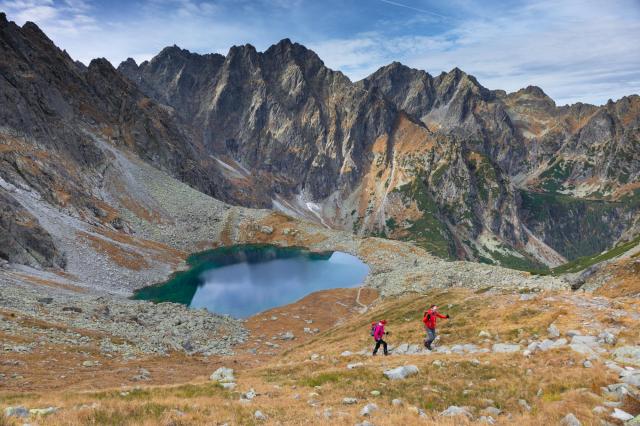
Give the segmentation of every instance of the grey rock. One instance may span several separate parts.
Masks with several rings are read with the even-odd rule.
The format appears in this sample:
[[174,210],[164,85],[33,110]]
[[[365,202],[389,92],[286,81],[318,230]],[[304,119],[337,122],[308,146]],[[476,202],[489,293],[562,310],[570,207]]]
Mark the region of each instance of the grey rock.
[[451,406],[450,406],[445,410],[443,411],[438,415],[448,417],[460,416],[464,416],[468,418],[472,418],[473,416],[471,412],[465,407]]
[[616,419],[620,420],[624,422],[634,419],[634,416],[618,408],[614,408],[613,412],[610,416]]
[[518,403],[525,411],[531,411],[531,407],[526,400],[522,399],[520,399],[519,398]]
[[360,414],[362,416],[369,416],[379,409],[377,405],[373,403],[368,403],[370,404],[367,404],[361,409]]
[[582,426],[581,422],[580,422],[574,414],[570,413],[569,412],[559,423],[563,426]]
[[29,411],[24,407],[22,406],[19,406],[15,407],[9,407],[5,408],[4,413],[5,417],[26,417],[29,415]]
[[497,343],[492,346],[492,348],[493,352],[500,353],[511,353],[520,351],[520,345],[514,344],[507,344]]
[[407,365],[384,371],[384,375],[388,378],[392,380],[401,380],[413,375],[418,374],[419,371],[417,367],[413,365]]
[[234,371],[233,369],[225,367],[219,367],[215,372],[210,375],[210,380],[220,382],[222,383],[227,382],[235,382]]
[[613,355],[614,359],[618,362],[640,366],[640,346],[624,346],[618,348],[613,351]]

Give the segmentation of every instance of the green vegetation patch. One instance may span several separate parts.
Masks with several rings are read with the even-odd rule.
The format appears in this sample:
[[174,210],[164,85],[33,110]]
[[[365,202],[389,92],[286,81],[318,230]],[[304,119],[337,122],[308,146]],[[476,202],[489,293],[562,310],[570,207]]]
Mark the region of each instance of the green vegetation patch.
[[414,221],[410,222],[410,226],[406,230],[408,233],[404,240],[409,240],[424,248],[431,253],[437,256],[444,258],[453,259],[455,252],[455,247],[453,243],[453,238],[445,223],[439,219],[439,210],[435,201],[429,192],[428,188],[419,176],[412,182],[405,185],[395,190],[402,194],[405,199],[414,200],[417,204],[418,208],[422,213],[422,217]]
[[597,255],[581,257],[552,269],[552,274],[571,273],[578,272],[585,269],[590,266],[600,262],[612,259],[623,254],[636,246],[640,243],[640,235],[634,239],[626,243],[621,244],[603,253]]
[[561,159],[539,175],[541,182],[540,187],[546,191],[551,192],[556,192],[562,188],[564,183],[571,175],[575,164],[571,161],[566,161]]
[[618,202],[598,200],[581,199],[561,194],[521,191],[522,207],[525,212],[523,219],[528,228],[532,230],[534,234],[543,235],[544,242],[553,248],[569,260],[573,260],[585,256],[591,257],[609,249],[621,232],[629,226],[633,213],[640,208],[640,196],[630,196]]

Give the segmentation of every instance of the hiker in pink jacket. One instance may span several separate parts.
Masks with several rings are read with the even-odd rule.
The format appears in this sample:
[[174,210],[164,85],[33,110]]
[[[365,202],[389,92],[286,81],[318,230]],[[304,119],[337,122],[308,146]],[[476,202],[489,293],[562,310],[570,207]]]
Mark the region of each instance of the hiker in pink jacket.
[[387,347],[387,343],[383,340],[383,336],[386,334],[384,328],[387,323],[385,319],[378,322],[375,328],[373,336],[376,343],[373,351],[373,355],[375,356],[381,344],[383,347],[384,356],[388,355]]

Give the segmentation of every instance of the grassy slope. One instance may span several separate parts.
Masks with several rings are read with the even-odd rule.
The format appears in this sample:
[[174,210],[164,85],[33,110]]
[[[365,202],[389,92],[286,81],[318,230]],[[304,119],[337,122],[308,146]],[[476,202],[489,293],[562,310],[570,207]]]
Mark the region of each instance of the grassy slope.
[[[382,357],[340,356],[343,350],[355,351],[372,346],[367,327],[372,319],[383,318],[389,319],[390,343],[420,343],[423,334],[419,320],[424,307],[431,303],[439,303],[442,311],[451,314],[451,320],[440,322],[441,344],[472,343],[489,348],[494,341],[512,342],[544,335],[549,324],[553,322],[562,330],[576,329],[590,332],[583,325],[585,316],[603,326],[625,326],[619,338],[626,340],[626,344],[640,344],[639,324],[629,316],[613,319],[610,308],[598,310],[572,302],[589,303],[591,296],[571,294],[543,294],[533,300],[521,301],[518,294],[454,289],[385,300],[366,314],[343,319],[342,323],[253,367],[239,366],[231,358],[222,362],[235,368],[238,381],[237,391],[227,391],[201,377],[188,383],[166,386],[143,386],[138,389],[117,389],[57,392],[8,393],[0,391],[4,404],[23,404],[28,407],[54,405],[62,407],[59,413],[47,417],[47,424],[174,425],[235,424],[327,424],[350,425],[363,420],[358,411],[368,402],[376,403],[380,409],[369,419],[376,425],[415,424],[422,421],[411,407],[425,409],[427,417],[424,423],[446,425],[465,425],[465,420],[440,418],[437,413],[451,405],[473,406],[477,416],[483,407],[492,404],[511,414],[512,418],[498,417],[500,424],[556,424],[567,412],[572,412],[585,424],[599,424],[598,416],[591,409],[596,405],[601,405],[600,386],[615,382],[616,378],[600,361],[594,361],[594,368],[584,369],[581,364],[584,357],[566,348],[539,353],[530,359],[518,354],[423,355]],[[390,381],[381,374],[383,370],[404,364],[414,364],[420,369],[419,374],[402,381]],[[239,392],[253,388],[260,394],[250,403],[239,402]],[[638,300],[620,300],[616,302],[615,309],[638,310]],[[259,409],[270,418],[267,422],[257,422],[252,414]],[[342,405],[343,397],[359,398],[357,405]],[[531,412],[524,410],[517,402],[524,398],[533,407]],[[361,369],[348,370],[345,365],[351,362],[363,362]],[[488,342],[477,335],[483,329],[494,335]],[[399,408],[390,404],[393,398],[400,398],[405,402]],[[332,413],[330,420],[324,417],[325,409]],[[381,391],[379,396],[370,395],[372,390]],[[310,361],[311,354],[317,354],[317,360]],[[441,361],[441,366],[434,366],[434,360]],[[624,407],[632,412],[639,407]]]

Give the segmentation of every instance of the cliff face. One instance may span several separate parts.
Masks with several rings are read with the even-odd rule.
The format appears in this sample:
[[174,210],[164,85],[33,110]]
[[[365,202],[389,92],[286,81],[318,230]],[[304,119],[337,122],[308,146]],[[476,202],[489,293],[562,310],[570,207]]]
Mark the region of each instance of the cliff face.
[[[440,255],[501,262],[517,266],[552,264],[611,245],[629,224],[635,207],[623,202],[611,205],[604,213],[595,208],[571,210],[569,217],[537,211],[529,193],[566,193],[568,197],[617,199],[631,190],[617,174],[628,174],[627,183],[638,179],[637,119],[637,95],[600,108],[588,105],[558,106],[540,89],[532,86],[512,94],[486,89],[473,77],[458,69],[436,76],[395,63],[385,66],[364,80],[353,83],[340,73],[329,70],[313,52],[286,39],[261,54],[251,46],[233,47],[227,55],[198,55],[172,46],[138,67],[131,59],[121,64],[118,69],[150,96],[169,105],[197,132],[198,139],[237,183],[253,190],[250,197],[226,199],[239,204],[273,207],[341,228],[417,241]],[[606,229],[596,237],[587,231],[590,226]],[[572,168],[559,174],[554,170],[569,163]],[[584,238],[571,249],[567,241]],[[553,211],[563,211],[558,204]]]
[[[206,194],[242,206],[273,208],[341,229],[414,241],[441,256],[472,259],[520,267],[552,265],[611,246],[629,228],[638,209],[639,152],[638,143],[639,97],[631,96],[601,107],[578,104],[560,108],[538,88],[532,86],[512,94],[484,89],[475,78],[457,69],[434,77],[394,62],[355,84],[340,72],[329,70],[315,53],[286,39],[260,53],[249,45],[232,47],[227,55],[198,55],[174,46],[165,48],[155,58],[138,66],[131,58],[115,69],[105,59],[96,59],[85,68],[55,46],[33,23],[17,26],[0,15],[0,89],[4,95],[0,100],[0,175],[5,190],[28,188],[53,205],[118,229],[122,221],[109,212],[109,199],[103,193],[111,159],[96,140],[101,138],[167,172]],[[40,266],[59,264],[61,254],[32,245]],[[3,228],[13,227],[18,210],[7,197]]]

